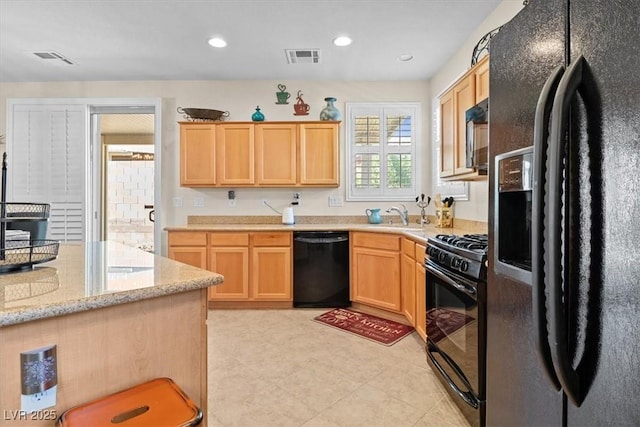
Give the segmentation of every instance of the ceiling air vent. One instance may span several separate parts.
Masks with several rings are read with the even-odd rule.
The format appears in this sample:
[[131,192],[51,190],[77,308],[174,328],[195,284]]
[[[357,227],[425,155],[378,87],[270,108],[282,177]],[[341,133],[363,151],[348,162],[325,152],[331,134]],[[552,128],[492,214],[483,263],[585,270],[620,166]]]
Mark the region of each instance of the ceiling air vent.
[[43,51],[39,52],[33,52],[34,54],[35,55],[42,59],[47,60],[52,59],[59,60],[67,64],[71,65],[75,64],[72,61],[60,54],[54,51]]
[[316,64],[320,62],[320,49],[286,49],[285,52],[286,52],[287,60],[289,64]]

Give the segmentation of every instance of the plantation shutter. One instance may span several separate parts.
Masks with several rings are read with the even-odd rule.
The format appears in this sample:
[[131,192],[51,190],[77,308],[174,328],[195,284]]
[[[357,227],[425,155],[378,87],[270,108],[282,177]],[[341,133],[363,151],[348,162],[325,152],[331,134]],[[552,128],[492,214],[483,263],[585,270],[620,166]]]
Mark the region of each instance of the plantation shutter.
[[7,202],[51,203],[51,214],[48,225],[47,238],[66,242],[75,241],[83,241],[85,237],[85,197],[85,105],[13,104],[10,138],[7,142],[8,165],[7,182]]
[[418,192],[417,188],[420,174],[418,129],[419,105],[414,103],[378,104],[369,104],[349,103],[347,107],[347,159],[348,181],[347,200],[411,200]]

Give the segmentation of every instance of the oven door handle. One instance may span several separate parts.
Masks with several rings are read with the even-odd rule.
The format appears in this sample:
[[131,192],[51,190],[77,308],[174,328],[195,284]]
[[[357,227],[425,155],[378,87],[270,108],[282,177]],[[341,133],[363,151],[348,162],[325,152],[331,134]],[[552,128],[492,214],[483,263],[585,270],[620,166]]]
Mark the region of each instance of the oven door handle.
[[475,290],[466,287],[456,282],[452,279],[433,267],[428,264],[424,265],[428,271],[436,276],[443,281],[448,285],[457,289],[458,290],[475,299],[477,298]]
[[[434,365],[451,388],[469,405],[476,409],[479,407],[479,402],[477,397],[473,394],[471,385],[459,367],[448,355],[443,352],[434,344],[428,340],[428,348],[427,353],[430,360]],[[432,353],[438,353],[453,370],[468,389],[470,391],[464,391],[459,388],[446,372],[440,363],[435,358]]]

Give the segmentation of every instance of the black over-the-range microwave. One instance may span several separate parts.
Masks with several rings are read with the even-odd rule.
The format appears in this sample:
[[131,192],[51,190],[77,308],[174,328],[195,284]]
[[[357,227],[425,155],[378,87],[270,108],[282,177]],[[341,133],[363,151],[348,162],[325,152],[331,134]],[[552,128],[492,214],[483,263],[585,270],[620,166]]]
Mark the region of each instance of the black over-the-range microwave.
[[489,115],[487,98],[466,111],[465,115],[466,123],[466,167],[475,169],[481,175],[486,175],[488,171],[488,121]]

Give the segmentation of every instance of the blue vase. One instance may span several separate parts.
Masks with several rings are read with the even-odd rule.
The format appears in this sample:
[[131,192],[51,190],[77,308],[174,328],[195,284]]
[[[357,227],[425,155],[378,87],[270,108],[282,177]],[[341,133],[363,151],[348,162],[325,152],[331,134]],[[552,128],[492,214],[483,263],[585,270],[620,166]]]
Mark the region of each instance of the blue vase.
[[333,97],[328,97],[323,99],[327,102],[327,105],[321,110],[320,115],[320,120],[325,121],[337,121],[341,120],[341,114],[339,110],[335,107],[334,103],[337,99]]
[[258,107],[257,105],[256,110],[252,115],[251,117],[252,121],[264,121],[265,117],[263,113],[260,110],[259,105]]

